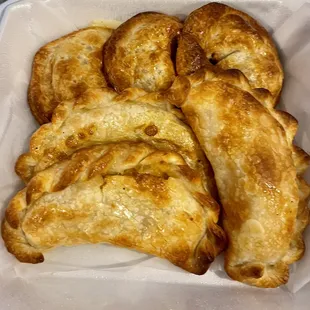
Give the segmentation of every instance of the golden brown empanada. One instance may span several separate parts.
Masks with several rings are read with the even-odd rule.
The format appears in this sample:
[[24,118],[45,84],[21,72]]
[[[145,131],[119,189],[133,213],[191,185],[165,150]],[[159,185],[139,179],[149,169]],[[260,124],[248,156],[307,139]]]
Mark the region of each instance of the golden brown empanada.
[[31,139],[29,153],[21,155],[16,164],[16,172],[24,181],[28,181],[37,171],[41,171],[56,162],[65,159],[78,149],[97,144],[126,141],[144,141],[162,150],[176,151],[184,157],[190,167],[194,169],[200,169],[205,176],[207,187],[212,195],[216,197],[216,189],[214,184],[213,173],[198,142],[191,129],[180,120],[182,114],[171,105],[163,102],[158,94],[147,94],[144,90],[130,89],[120,95],[109,89],[89,89],[77,100],[64,102],[57,107],[53,116],[52,122],[41,126],[34,134]]
[[[223,223],[229,242],[225,257],[225,269],[232,278],[242,282],[261,287],[275,287],[287,282],[289,274],[289,264],[301,258],[304,251],[302,233],[308,222],[307,200],[309,196],[309,187],[302,178],[302,174],[310,158],[301,150],[293,147],[292,141],[297,129],[297,121],[288,114],[270,108],[273,99],[268,92],[260,90],[252,90],[244,75],[236,70],[224,71],[208,65],[207,68],[187,77],[178,77],[173,86],[167,93],[167,98],[181,108],[202,146],[213,168],[223,210]],[[259,102],[266,100],[265,106]]]
[[28,91],[28,102],[32,112],[37,121],[41,124],[49,122],[51,119],[53,111],[61,101],[76,98],[89,88],[98,88],[107,86],[105,79],[101,72],[102,60],[102,46],[112,33],[112,29],[101,27],[89,27],[69,34],[43,46],[36,54],[33,61],[32,74]]
[[217,224],[219,213],[219,206],[204,189],[200,173],[190,168],[179,154],[172,152],[164,152],[144,143],[120,143],[116,144],[101,145],[77,151],[72,157],[36,174],[24,189],[13,198],[6,212],[6,217],[2,227],[2,235],[7,249],[21,261],[29,263],[38,263],[44,260],[42,252],[58,246],[68,246],[89,243],[100,243],[105,242],[137,250],[167,259],[176,265],[192,273],[201,274],[205,273],[216,255],[221,252],[225,244],[225,235]]
[[170,87],[175,77],[174,65],[172,60],[173,44],[182,27],[181,23],[177,18],[160,13],[152,12],[145,12],[136,15],[125,22],[116,29],[113,34],[104,46],[103,53],[103,70],[108,80],[118,92],[130,87],[138,87],[148,91],[159,91],[164,90]]
[[[181,39],[177,52],[176,65],[178,74],[186,74],[191,71],[201,68],[205,62],[202,58],[202,51],[210,62],[223,69],[238,69],[246,76],[249,81],[251,88],[264,88],[271,92],[273,96],[273,104],[275,104],[282,87],[283,77],[283,72],[277,51],[267,31],[251,17],[245,13],[223,4],[217,3],[210,3],[192,12],[186,19],[182,33],[185,37]],[[194,45],[199,45],[201,50],[200,52]],[[186,58],[188,61],[184,61],[184,53]]]

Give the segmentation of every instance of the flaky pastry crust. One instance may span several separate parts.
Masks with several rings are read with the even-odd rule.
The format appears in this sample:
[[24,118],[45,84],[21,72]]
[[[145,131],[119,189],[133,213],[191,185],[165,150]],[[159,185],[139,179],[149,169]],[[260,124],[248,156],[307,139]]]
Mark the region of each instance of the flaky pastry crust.
[[167,259],[176,265],[192,273],[201,274],[205,273],[216,255],[222,251],[225,245],[225,234],[217,224],[219,213],[219,206],[204,188],[200,172],[190,168],[179,154],[172,152],[164,152],[144,143],[120,143],[116,144],[99,145],[77,151],[68,159],[55,164],[49,168],[36,174],[30,181],[25,189],[19,192],[10,202],[2,228],[2,235],[7,249],[21,261],[29,263],[41,263],[44,259],[42,252],[58,246],[69,246],[88,243],[100,243],[105,242],[155,255]]
[[204,176],[206,185],[212,196],[216,197],[216,188],[214,184],[213,172],[197,140],[192,131],[181,119],[183,115],[179,110],[161,100],[160,95],[156,94],[147,94],[144,90],[134,89],[128,89],[120,95],[111,90],[107,89],[89,89],[79,99],[63,102],[56,108],[51,122],[40,127],[31,138],[29,152],[20,156],[16,164],[16,173],[27,183],[35,173],[44,169],[56,162],[65,159],[78,149],[96,144],[126,141],[144,141],[162,150],[169,150],[176,151],[182,155],[191,168],[201,170]]
[[268,90],[273,96],[273,105],[275,105],[282,88],[283,78],[283,72],[277,51],[267,31],[254,19],[245,13],[223,4],[217,3],[210,3],[194,11],[188,16],[184,24],[181,39],[177,53],[176,64],[178,74],[188,74],[200,68],[204,65],[205,61],[202,56],[206,56],[207,60],[223,69],[239,69],[247,78],[251,88],[263,88]]
[[309,187],[302,178],[302,174],[308,165],[309,157],[305,152],[293,145],[292,141],[297,129],[297,122],[289,113],[273,110],[273,96],[266,90],[253,90],[245,76],[239,70],[224,70],[208,64],[205,68],[190,76],[177,78],[171,89],[165,93],[170,102],[180,106],[203,148],[213,168],[223,210],[223,223],[228,239],[228,247],[225,257],[225,269],[233,279],[260,287],[276,287],[287,282],[289,274],[289,264],[301,258],[304,251],[302,234],[309,220],[309,211],[307,205],[309,197]]
[[107,79],[118,92],[130,87],[138,87],[148,91],[161,91],[170,87],[175,77],[174,65],[172,59],[173,48],[176,42],[176,37],[179,33],[182,26],[181,22],[177,18],[160,13],[152,12],[145,12],[136,15],[125,22],[116,29],[104,46],[103,51],[103,70]]
[[102,60],[102,46],[111,35],[112,29],[101,27],[89,27],[74,32],[49,43],[40,48],[34,57],[32,69],[32,74],[28,90],[28,102],[33,115],[41,125],[50,121],[52,116],[53,111],[61,101],[76,98],[89,88],[107,87],[105,79],[101,72]]

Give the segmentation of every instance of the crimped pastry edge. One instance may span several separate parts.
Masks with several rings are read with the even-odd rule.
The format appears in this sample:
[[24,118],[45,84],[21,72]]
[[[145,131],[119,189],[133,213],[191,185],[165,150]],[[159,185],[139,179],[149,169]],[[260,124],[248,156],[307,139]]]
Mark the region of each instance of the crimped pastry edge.
[[226,254],[225,263],[225,269],[230,277],[235,280],[252,285],[260,287],[273,288],[283,284],[287,283],[289,276],[289,265],[302,258],[305,250],[305,246],[302,235],[309,222],[309,215],[308,202],[310,198],[310,187],[302,176],[304,172],[310,164],[310,156],[300,148],[293,144],[293,139],[298,128],[298,123],[296,119],[287,112],[275,110],[272,104],[273,100],[269,91],[262,89],[251,89],[246,77],[237,69],[223,70],[210,64],[188,76],[178,76],[171,88],[165,92],[167,101],[181,108],[191,89],[191,84],[196,85],[201,83],[206,80],[217,80],[224,81],[250,93],[256,100],[266,107],[271,115],[279,122],[283,129],[287,138],[288,145],[291,145],[292,155],[297,173],[297,180],[299,191],[299,200],[295,228],[292,238],[290,248],[285,257],[277,263],[267,265],[259,262],[233,266],[229,264],[229,259]]

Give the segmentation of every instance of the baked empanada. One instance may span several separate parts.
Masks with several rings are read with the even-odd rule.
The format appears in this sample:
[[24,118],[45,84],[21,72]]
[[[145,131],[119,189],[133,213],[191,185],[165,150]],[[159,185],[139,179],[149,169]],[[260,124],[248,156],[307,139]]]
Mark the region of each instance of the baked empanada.
[[24,189],[13,198],[6,212],[6,217],[2,227],[2,235],[7,249],[21,261],[29,263],[38,263],[44,260],[42,252],[58,246],[69,246],[88,243],[100,243],[105,242],[155,255],[167,259],[176,265],[192,273],[201,274],[205,273],[216,255],[221,252],[225,245],[225,236],[222,230],[217,224],[219,213],[219,206],[204,188],[200,173],[190,168],[179,154],[172,152],[162,152],[151,146],[143,143],[120,143],[116,144],[102,145],[80,150],[73,154],[71,158],[55,164],[49,168],[36,174]]
[[155,12],[144,12],[136,15],[125,22],[116,29],[104,46],[103,53],[103,70],[107,79],[118,92],[130,87],[138,87],[148,91],[159,91],[164,90],[170,87],[175,77],[174,65],[172,59],[176,36],[179,34],[182,25],[178,18]]
[[[178,48],[176,61],[176,65],[178,74],[183,74],[191,67],[191,69],[202,67],[205,63],[201,61],[201,55],[193,45],[195,41],[201,48],[209,61],[223,69],[239,69],[247,78],[252,88],[264,88],[271,92],[273,96],[275,104],[282,88],[283,78],[283,72],[277,51],[267,31],[251,17],[245,13],[223,4],[217,3],[209,3],[194,11],[188,16],[184,23],[182,33],[186,36]],[[192,60],[190,62],[184,61],[184,54],[191,55]],[[188,55],[185,59],[189,60]]]
[[107,86],[104,76],[101,72],[102,60],[102,46],[111,35],[112,29],[101,27],[89,27],[69,34],[43,46],[36,54],[33,61],[32,74],[28,91],[28,102],[33,115],[40,124],[50,122],[54,108],[62,101],[76,98],[89,88],[98,88]]
[[41,126],[33,135],[30,142],[30,151],[19,158],[16,165],[16,172],[26,183],[37,172],[46,168],[58,161],[65,159],[78,149],[97,144],[126,141],[145,141],[159,149],[176,151],[182,155],[190,167],[194,169],[200,169],[205,176],[207,187],[212,195],[216,196],[212,169],[207,161],[203,152],[191,129],[180,120],[183,115],[171,105],[163,102],[157,94],[147,94],[143,90],[129,89],[120,95],[109,89],[89,89],[77,100],[64,102],[57,107],[53,116],[52,122]]
[[[177,78],[173,86],[167,93],[167,98],[181,108],[202,146],[213,168],[221,202],[223,206],[223,223],[229,242],[225,257],[225,269],[232,278],[242,282],[261,287],[275,287],[287,282],[289,274],[289,264],[301,258],[304,251],[302,233],[308,222],[307,200],[309,195],[309,187],[302,179],[301,175],[310,159],[303,151],[293,147],[292,140],[297,128],[297,121],[286,113],[269,109],[272,102],[269,93],[261,90],[252,90],[246,78],[237,70],[223,71],[212,66],[190,76]],[[265,98],[266,106],[259,103]]]

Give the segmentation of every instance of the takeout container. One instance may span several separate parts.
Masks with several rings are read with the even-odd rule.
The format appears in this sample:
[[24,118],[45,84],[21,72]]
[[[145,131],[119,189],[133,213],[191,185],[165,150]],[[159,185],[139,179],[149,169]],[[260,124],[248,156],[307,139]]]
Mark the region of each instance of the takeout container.
[[[0,241],[0,309],[46,310],[53,309],[149,309],[249,309],[253,310],[272,309],[310,309],[310,299],[310,229],[305,234],[307,251],[303,260],[291,266],[291,276],[288,284],[276,289],[258,289],[230,280],[223,270],[223,257],[218,257],[205,276],[197,276],[185,272],[166,261],[136,252],[107,245],[89,245],[54,250],[45,255],[46,261],[40,265],[21,264],[5,250],[2,239]],[[42,45],[67,33],[88,25],[95,20],[125,20],[138,12],[147,11],[158,11],[179,16],[183,18],[190,12],[208,2],[205,1],[185,0],[164,1],[121,0],[24,0],[20,1],[9,1],[0,6],[0,206],[2,216],[9,200],[18,189],[22,188],[22,184],[14,172],[14,165],[17,157],[28,149],[29,137],[37,126],[28,108],[26,95],[34,53]],[[249,13],[263,24],[273,35],[279,48],[286,76],[280,107],[288,111],[299,120],[300,127],[296,140],[298,144],[310,153],[310,21],[310,4],[304,0],[260,1],[249,0],[225,2]]]

